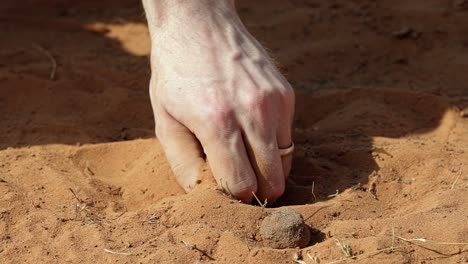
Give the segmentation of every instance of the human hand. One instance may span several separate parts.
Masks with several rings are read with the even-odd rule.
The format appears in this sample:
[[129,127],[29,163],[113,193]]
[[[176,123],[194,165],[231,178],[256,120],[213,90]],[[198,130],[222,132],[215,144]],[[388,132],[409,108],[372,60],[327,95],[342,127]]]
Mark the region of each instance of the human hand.
[[[151,4],[145,3],[152,39],[152,76],[150,84],[150,95],[156,122],[156,134],[162,145],[172,169],[182,187],[188,191],[196,185],[200,166],[204,161],[205,154],[217,183],[234,196],[245,202],[251,201],[254,192],[261,199],[275,200],[284,193],[285,183],[291,167],[292,155],[280,156],[279,149],[292,145],[291,131],[294,109],[294,92],[290,85],[278,71],[263,48],[247,31],[235,12],[234,7],[230,1],[189,1],[186,7],[177,6],[178,14],[168,15],[160,28],[151,26]],[[207,9],[199,5],[208,2],[212,3]]]

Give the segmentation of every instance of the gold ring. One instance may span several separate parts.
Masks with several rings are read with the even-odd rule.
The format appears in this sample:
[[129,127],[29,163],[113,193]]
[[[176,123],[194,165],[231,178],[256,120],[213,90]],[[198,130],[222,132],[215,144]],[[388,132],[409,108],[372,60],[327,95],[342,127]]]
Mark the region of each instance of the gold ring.
[[291,142],[291,145],[285,148],[279,148],[280,157],[281,156],[286,156],[292,154],[294,150],[294,144],[295,143]]

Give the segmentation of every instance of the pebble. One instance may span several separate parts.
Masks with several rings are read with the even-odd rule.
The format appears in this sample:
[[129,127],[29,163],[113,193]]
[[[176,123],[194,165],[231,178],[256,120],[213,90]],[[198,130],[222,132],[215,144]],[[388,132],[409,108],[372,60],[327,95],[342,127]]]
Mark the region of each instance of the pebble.
[[306,226],[301,215],[291,208],[276,211],[265,217],[260,226],[260,234],[266,243],[273,248],[277,249],[294,248],[298,247],[302,248],[307,246],[311,237],[310,231],[307,225]]

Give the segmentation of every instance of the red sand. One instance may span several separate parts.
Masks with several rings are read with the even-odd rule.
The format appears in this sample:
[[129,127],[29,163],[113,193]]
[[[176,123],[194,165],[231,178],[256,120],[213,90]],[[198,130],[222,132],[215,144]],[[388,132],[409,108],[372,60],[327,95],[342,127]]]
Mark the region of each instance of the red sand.
[[[295,263],[294,254],[300,252],[306,264],[315,262],[306,255],[316,256],[322,264],[345,258],[336,241],[349,245],[353,255],[365,254],[348,263],[468,263],[468,245],[445,245],[417,242],[413,245],[398,238],[422,238],[446,242],[468,242],[468,19],[465,1],[389,1],[240,1],[239,10],[247,26],[270,50],[297,91],[297,111],[294,137],[297,144],[294,165],[285,195],[275,206],[289,206],[300,212],[312,230],[312,244],[304,249],[274,250],[264,245],[259,234],[259,223],[272,209],[242,204],[224,195],[208,181],[190,194],[184,194],[173,178],[160,146],[153,134],[154,124],[147,91],[149,39],[140,1],[76,1],[72,3],[55,0],[5,1],[0,2],[0,263],[279,263]],[[57,61],[56,78],[50,81],[51,62],[47,52]],[[125,255],[108,253],[104,249],[129,254]],[[392,246],[396,249],[371,253]]]

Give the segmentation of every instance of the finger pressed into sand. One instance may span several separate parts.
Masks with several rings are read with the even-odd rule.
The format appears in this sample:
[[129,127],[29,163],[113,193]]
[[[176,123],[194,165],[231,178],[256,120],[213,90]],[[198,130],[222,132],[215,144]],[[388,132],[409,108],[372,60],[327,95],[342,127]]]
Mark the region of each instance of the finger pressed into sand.
[[[285,108],[286,111],[281,111],[282,114],[279,116],[278,123],[278,127],[276,136],[277,138],[278,148],[286,148],[290,147],[293,143],[292,136],[292,126],[294,118],[295,104],[295,98],[294,89],[290,88],[287,96],[285,96],[283,100],[281,105]],[[293,153],[286,155],[281,157],[285,179],[287,179],[289,175],[291,169],[293,157]]]
[[244,132],[244,139],[249,155],[250,164],[251,164],[255,172],[258,184],[257,195],[262,201],[266,199],[270,202],[273,202],[283,194],[285,187],[285,177],[283,171],[281,159],[277,146],[275,131],[259,131],[260,127],[253,128],[250,125],[250,130],[248,127]]
[[179,183],[186,191],[190,191],[196,184],[199,177],[199,171],[201,166],[204,162],[202,149],[200,144],[193,133],[187,128],[176,120],[165,111],[159,111],[156,115],[156,134],[164,150],[169,163]]
[[246,149],[243,140],[241,131],[235,131],[225,135],[213,135],[210,137],[203,137],[200,139],[207,157],[208,163],[219,186],[223,188],[227,192],[244,202],[251,202],[253,195],[257,190],[257,180],[254,172],[250,164]]

